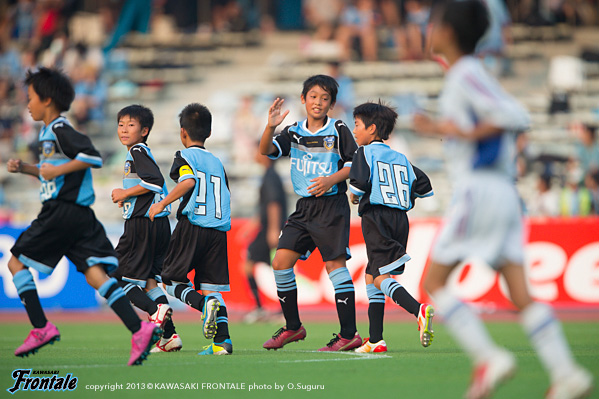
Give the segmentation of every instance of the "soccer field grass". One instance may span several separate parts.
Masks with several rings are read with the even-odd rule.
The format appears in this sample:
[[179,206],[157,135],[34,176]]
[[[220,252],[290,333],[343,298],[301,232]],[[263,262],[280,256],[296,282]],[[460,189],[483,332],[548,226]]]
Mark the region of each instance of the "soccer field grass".
[[[130,335],[123,326],[115,323],[66,323],[57,323],[61,333],[61,341],[43,348],[35,355],[23,359],[14,357],[13,352],[26,336],[30,327],[24,323],[3,323],[0,341],[0,371],[1,397],[35,397],[117,398],[126,397],[161,398],[296,397],[359,398],[372,399],[377,397],[418,398],[462,398],[471,374],[468,359],[458,349],[441,324],[435,324],[435,340],[430,348],[421,348],[415,323],[398,322],[386,324],[384,336],[389,348],[387,354],[317,353],[316,349],[324,345],[338,328],[336,323],[305,323],[308,333],[306,341],[290,344],[278,351],[266,351],[260,346],[279,327],[273,324],[231,324],[231,334],[234,345],[234,356],[198,356],[197,352],[209,342],[202,337],[200,323],[177,323],[177,329],[185,344],[181,352],[152,354],[142,367],[126,367],[130,346]],[[512,322],[492,322],[487,324],[496,341],[517,355],[519,370],[515,377],[499,389],[494,398],[542,398],[548,386],[548,379],[519,325]],[[62,378],[68,373],[77,378],[77,388],[72,392],[34,392],[18,391],[12,396],[5,390],[15,385],[11,373],[18,368],[57,371]],[[577,359],[597,377],[599,373],[599,322],[564,322],[564,329]],[[105,385],[103,392],[93,392],[91,385]],[[169,383],[180,383],[183,389],[167,389]],[[359,323],[359,331],[366,336],[367,324]],[[596,389],[591,398],[599,398]],[[113,392],[106,385],[116,388]]]

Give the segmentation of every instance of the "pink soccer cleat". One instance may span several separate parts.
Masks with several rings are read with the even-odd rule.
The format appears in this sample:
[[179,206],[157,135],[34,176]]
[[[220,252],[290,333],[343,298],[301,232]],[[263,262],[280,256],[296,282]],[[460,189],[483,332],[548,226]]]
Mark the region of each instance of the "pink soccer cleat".
[[268,350],[272,349],[276,350],[291,342],[296,342],[305,339],[307,335],[305,328],[301,325],[300,328],[296,330],[289,330],[283,327],[276,331],[272,338],[264,343],[263,348]]
[[423,347],[427,347],[430,346],[433,340],[434,334],[432,327],[432,320],[434,316],[434,310],[433,306],[429,304],[423,303],[420,307],[418,315],[418,328],[420,332],[420,340]]
[[163,303],[157,305],[158,309],[155,313],[149,316],[149,321],[154,324],[159,328],[163,329],[166,322],[171,319],[173,311],[171,307],[167,304],[161,304]]
[[30,354],[34,354],[42,347],[48,344],[52,344],[56,341],[60,341],[60,333],[56,326],[49,322],[42,328],[36,328],[32,329],[22,345],[15,350],[15,356],[24,357],[28,356]]
[[346,351],[357,348],[361,346],[362,340],[357,331],[352,339],[344,339],[341,335],[333,334],[334,338],[332,338],[328,344],[324,347],[319,349],[318,351]]
[[159,340],[162,333],[161,329],[157,327],[152,323],[142,321],[140,330],[133,334],[132,341],[131,355],[128,364],[129,366],[136,365],[141,365],[144,360],[146,359],[150,352],[151,347]]

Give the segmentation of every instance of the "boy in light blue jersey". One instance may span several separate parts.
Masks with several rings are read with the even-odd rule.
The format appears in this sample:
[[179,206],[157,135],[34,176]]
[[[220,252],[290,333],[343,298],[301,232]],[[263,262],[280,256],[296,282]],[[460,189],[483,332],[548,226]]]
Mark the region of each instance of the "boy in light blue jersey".
[[280,125],[289,111],[281,113],[282,99],[277,98],[269,110],[268,123],[263,133],[260,144],[261,153],[275,159],[285,155],[291,157],[291,176],[295,192],[300,196],[295,212],[290,215],[283,229],[272,264],[280,303],[286,320],[286,325],[280,329],[262,346],[266,349],[279,349],[288,343],[304,339],[307,333],[300,321],[297,300],[297,288],[293,267],[300,258],[306,259],[313,250],[318,247],[335,291],[335,299],[341,330],[321,351],[339,351],[353,349],[361,345],[361,337],[357,334],[355,314],[355,293],[351,276],[346,266],[346,261],[349,257],[349,227],[350,211],[346,193],[346,182],[357,145],[344,122],[327,117],[327,112],[334,107],[338,88],[337,82],[329,76],[317,75],[309,78],[304,82],[301,100],[306,107],[307,119],[286,127],[281,133],[273,137],[276,127]]
[[[220,160],[205,149],[204,143],[211,134],[211,114],[205,106],[192,102],[179,113],[181,142],[187,148],[176,152],[169,176],[178,184],[164,199],[152,205],[149,212],[150,219],[154,220],[166,207],[177,199],[181,200],[177,214],[178,224],[173,232],[163,267],[162,278],[168,293],[202,313],[204,337],[214,340],[200,355],[232,355],[233,348],[228,329],[228,317],[225,303],[220,293],[230,291],[229,282],[226,232],[230,230],[231,223],[230,208],[230,195],[226,173]],[[193,269],[195,274],[193,287],[202,291],[202,295],[193,289],[187,275]]]
[[107,276],[118,267],[117,255],[90,206],[95,200],[90,167],[102,167],[102,159],[88,137],[76,131],[61,114],[69,109],[75,95],[72,85],[68,78],[58,70],[42,68],[36,71],[28,71],[25,81],[28,93],[28,109],[33,119],[45,122],[39,135],[40,163],[36,165],[24,163],[19,159],[10,159],[7,164],[8,172],[29,174],[41,180],[40,196],[43,206],[38,218],[20,236],[11,250],[12,256],[8,262],[8,267],[13,276],[13,282],[34,328],[19,348],[14,352],[16,356],[23,357],[36,352],[42,347],[60,339],[60,334],[56,326],[46,319],[30,268],[50,275],[62,257],[67,256],[80,272],[84,274],[88,283],[97,290],[132,333],[132,347],[128,365],[138,365],[146,358],[151,347],[159,338],[161,330],[151,323],[140,321],[116,280]]
[[433,307],[427,303],[420,304],[391,276],[402,274],[410,257],[406,252],[409,228],[407,213],[414,205],[415,199],[433,196],[433,190],[428,176],[410,163],[404,154],[395,151],[382,141],[388,139],[396,123],[397,113],[392,109],[380,103],[364,103],[354,109],[355,127],[353,131],[359,148],[354,156],[350,174],[350,196],[353,204],[359,204],[358,212],[362,219],[362,229],[368,257],[368,263],[365,276],[369,307],[370,336],[356,352],[387,352],[387,346],[382,337],[385,295],[417,318],[421,344],[425,347],[429,347],[433,340],[432,320],[434,313]]
[[171,319],[172,310],[164,293],[158,286],[163,264],[171,233],[168,218],[170,206],[158,215],[153,223],[149,218],[149,209],[152,204],[164,198],[168,192],[164,178],[146,142],[154,122],[153,112],[142,105],[130,105],[120,110],[117,116],[119,140],[128,150],[125,162],[123,178],[123,188],[117,188],[112,191],[112,200],[122,208],[122,213],[125,220],[124,232],[116,248],[120,265],[114,274],[132,304],[149,314],[149,320],[165,331],[164,335],[152,351],[157,352],[163,351],[168,352],[181,350],[182,344]]

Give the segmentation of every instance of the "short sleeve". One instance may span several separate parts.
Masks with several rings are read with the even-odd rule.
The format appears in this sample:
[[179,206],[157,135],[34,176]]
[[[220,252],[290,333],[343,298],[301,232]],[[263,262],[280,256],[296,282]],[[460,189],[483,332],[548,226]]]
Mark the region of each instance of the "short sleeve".
[[288,156],[290,151],[291,146],[292,134],[290,131],[290,126],[286,126],[282,132],[274,136],[273,143],[276,147],[276,151],[267,156],[271,159],[277,159],[282,156]]
[[190,178],[195,178],[195,174],[192,168],[182,156],[180,151],[177,151],[174,158],[170,173],[170,178],[177,183]]
[[100,154],[93,145],[88,136],[78,132],[69,125],[65,123],[57,123],[51,128],[56,137],[59,146],[64,154],[69,158],[73,160],[78,160],[90,164],[93,168],[98,168],[102,167],[103,162]]
[[498,82],[493,79],[480,68],[467,68],[459,78],[459,83],[456,87],[460,92],[461,99],[466,102],[474,117],[477,122],[485,122],[506,130],[522,131],[528,129],[530,125],[530,116],[524,107],[501,87]]
[[164,185],[164,179],[157,164],[149,155],[143,146],[133,146],[130,151],[135,166],[135,170],[138,176],[141,180],[140,185],[149,190],[154,192],[161,193]]
[[350,192],[360,197],[370,190],[370,173],[371,175],[370,167],[365,157],[364,147],[359,147],[355,153],[351,167],[349,176],[350,180],[350,184],[349,186]]
[[335,122],[336,126],[339,136],[340,143],[339,148],[340,155],[344,163],[343,167],[352,167],[352,161],[358,147],[351,132],[347,126],[343,121],[339,120]]
[[415,180],[413,184],[412,191],[412,201],[416,198],[423,198],[432,196],[434,194],[433,191],[432,185],[429,178],[423,171],[416,167],[412,165],[415,175]]

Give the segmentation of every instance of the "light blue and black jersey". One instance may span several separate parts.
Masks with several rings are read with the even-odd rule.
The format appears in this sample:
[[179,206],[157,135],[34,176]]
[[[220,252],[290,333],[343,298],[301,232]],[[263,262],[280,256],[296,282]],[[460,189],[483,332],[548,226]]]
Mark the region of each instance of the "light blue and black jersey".
[[[100,168],[103,164],[100,154],[95,148],[88,137],[76,131],[65,118],[61,116],[42,128],[39,135],[39,166],[48,163],[56,166],[64,164],[73,160],[77,160],[87,163],[96,168]],[[51,200],[60,200],[74,203],[84,206],[90,206],[95,200],[92,182],[92,177],[90,168],[77,171],[59,176],[51,180],[46,180],[40,174],[39,179],[41,180],[40,197],[42,203]]]
[[[279,134],[272,139],[277,150],[268,156],[272,159],[276,159],[282,156],[289,156],[291,160],[291,177],[295,192],[302,197],[308,197],[312,196],[307,189],[312,184],[311,179],[331,175],[345,167],[351,167],[353,155],[357,148],[354,138],[347,126],[342,121],[331,118],[327,118],[323,127],[314,133],[308,130],[307,120],[288,126]],[[343,181],[333,186],[324,196],[346,193],[347,188],[346,181]]]
[[404,154],[395,151],[381,141],[375,141],[370,144],[359,148],[354,156],[350,174],[350,192],[361,197],[358,211],[360,216],[369,205],[381,205],[405,211],[410,210],[414,205],[415,199],[432,196],[433,190],[428,176],[409,162]]
[[195,179],[195,186],[181,198],[181,202],[177,214],[177,218],[187,217],[192,224],[206,228],[211,228],[222,231],[230,230],[231,221],[230,210],[230,194],[228,186],[228,182],[224,168],[220,160],[204,148],[197,146],[192,146],[176,153],[170,173],[170,177],[178,183],[188,179]]
[[[123,184],[124,190],[139,185],[146,189],[150,190],[150,192],[137,196],[128,197],[123,204],[122,210],[124,219],[129,219],[135,217],[148,217],[150,206],[162,200],[168,193],[164,178],[149,148],[146,144],[141,143],[133,146],[128,151],[124,167]],[[164,217],[170,215],[170,204],[163,211],[154,217]]]

